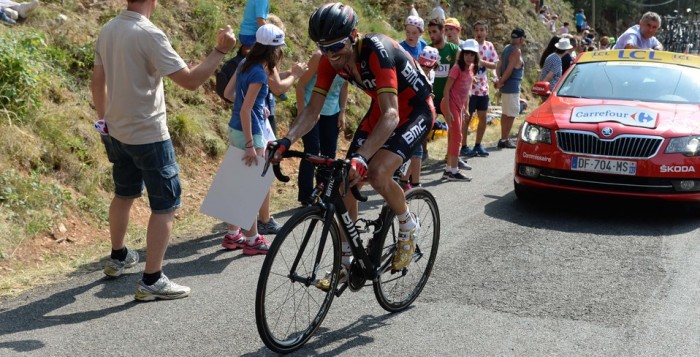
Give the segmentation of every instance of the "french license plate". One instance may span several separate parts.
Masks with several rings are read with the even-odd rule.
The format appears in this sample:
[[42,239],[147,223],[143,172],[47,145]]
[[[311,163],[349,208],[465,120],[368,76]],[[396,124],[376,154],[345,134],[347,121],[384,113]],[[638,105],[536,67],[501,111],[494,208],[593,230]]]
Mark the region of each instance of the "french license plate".
[[571,161],[571,169],[575,171],[582,171],[614,174],[627,175],[636,175],[637,169],[637,162],[633,161],[615,160],[596,158],[573,157]]

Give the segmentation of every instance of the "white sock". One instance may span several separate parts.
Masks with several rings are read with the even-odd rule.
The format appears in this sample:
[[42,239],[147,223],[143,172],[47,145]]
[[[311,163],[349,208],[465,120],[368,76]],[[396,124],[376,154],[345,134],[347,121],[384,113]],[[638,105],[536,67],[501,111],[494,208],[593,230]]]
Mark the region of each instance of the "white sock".
[[458,168],[451,168],[451,173],[453,174],[455,174],[460,171],[459,170]]
[[252,243],[253,245],[258,237],[258,235],[253,235],[255,236],[249,237],[246,236],[246,237],[248,244],[252,245]]
[[348,242],[342,242],[341,250],[342,252],[342,259],[341,263],[346,267],[350,266],[353,260],[353,256],[351,252],[350,246]]
[[400,231],[404,231],[404,232],[413,230],[416,226],[416,224],[413,218],[410,214],[408,210],[403,214],[396,215],[399,221],[399,227]]
[[240,233],[240,228],[238,229],[233,231],[229,229],[227,233],[230,235],[235,237],[236,236]]
[[445,172],[451,172],[453,168],[448,165],[448,166],[445,167]]

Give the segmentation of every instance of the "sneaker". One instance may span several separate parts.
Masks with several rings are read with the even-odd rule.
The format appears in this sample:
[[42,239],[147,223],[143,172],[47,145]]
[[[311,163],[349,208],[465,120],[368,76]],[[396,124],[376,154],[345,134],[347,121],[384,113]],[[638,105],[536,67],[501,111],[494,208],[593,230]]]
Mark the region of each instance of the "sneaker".
[[396,243],[396,248],[392,259],[391,270],[396,271],[406,268],[409,265],[413,258],[413,254],[415,250],[414,242],[415,238],[420,232],[420,224],[416,216],[412,212],[411,214],[416,223],[415,229],[406,232],[400,231],[398,235],[398,239]]
[[243,255],[253,255],[260,254],[264,255],[268,252],[270,245],[269,241],[265,239],[264,235],[259,234],[254,243],[250,244],[246,241],[243,248]]
[[16,21],[14,20],[4,12],[5,11],[0,10],[0,22],[8,26],[12,26],[16,25]]
[[[330,289],[331,277],[331,272],[326,272],[323,278],[317,280],[315,284],[314,283],[315,287],[321,290],[326,292]],[[347,282],[348,275],[346,267],[342,263],[341,265],[338,280],[338,284],[341,284]]]
[[460,169],[471,170],[472,170],[472,168],[467,162],[467,160],[458,159],[458,166]]
[[264,223],[259,220],[257,221],[257,225],[258,233],[261,234],[277,234],[282,226],[271,216],[270,215],[270,220],[266,223]]
[[239,249],[244,247],[247,240],[239,230],[239,233],[235,236],[229,233],[226,233],[221,244],[224,249],[231,250]]
[[448,179],[448,178],[450,174],[451,173],[447,171],[443,171],[442,178],[443,179]]
[[134,298],[140,301],[152,301],[158,299],[170,300],[182,298],[189,296],[191,289],[188,287],[177,284],[171,281],[166,275],[162,274],[159,280],[155,283],[149,286],[145,285],[141,279],[137,285],[137,286]]
[[459,171],[456,173],[448,173],[448,175],[446,179],[449,181],[463,181],[468,182],[472,180],[472,178],[464,175]]
[[459,155],[465,157],[469,158],[477,156],[477,153],[473,150],[472,150],[467,147],[463,147],[460,151]]
[[107,258],[103,263],[103,270],[104,274],[110,277],[117,277],[123,274],[125,269],[131,268],[136,265],[139,261],[139,255],[136,251],[127,249],[127,254],[126,258],[122,261],[115,259]]
[[478,144],[474,147],[473,151],[475,154],[475,156],[483,157],[487,157],[489,156],[489,152],[484,149],[481,145],[482,144]]
[[514,149],[517,147],[508,139],[502,139],[498,141],[497,147],[500,148],[505,148]]

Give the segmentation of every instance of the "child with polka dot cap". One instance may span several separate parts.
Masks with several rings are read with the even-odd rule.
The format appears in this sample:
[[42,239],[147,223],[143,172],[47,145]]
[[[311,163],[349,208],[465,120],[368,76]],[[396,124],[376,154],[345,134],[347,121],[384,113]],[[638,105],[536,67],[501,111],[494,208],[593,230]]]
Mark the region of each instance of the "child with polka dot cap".
[[433,84],[435,78],[435,74],[434,70],[440,63],[440,56],[438,50],[435,48],[427,45],[419,56],[418,61],[422,69],[426,75],[431,85]]
[[427,45],[427,43],[423,40],[422,36],[424,32],[424,23],[423,19],[417,16],[408,16],[405,21],[404,25],[405,33],[405,40],[398,43],[416,60],[420,54]]

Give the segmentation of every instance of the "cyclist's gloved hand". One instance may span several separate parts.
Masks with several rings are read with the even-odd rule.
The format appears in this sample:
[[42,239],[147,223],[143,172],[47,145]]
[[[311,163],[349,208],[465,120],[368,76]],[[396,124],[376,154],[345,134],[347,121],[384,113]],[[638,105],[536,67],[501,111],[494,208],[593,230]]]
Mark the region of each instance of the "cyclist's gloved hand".
[[288,150],[291,146],[291,140],[285,137],[284,138],[269,142],[267,147],[268,153],[271,157],[271,161],[274,163],[279,163],[282,158],[282,154]]
[[[348,178],[350,182],[350,185],[354,185],[365,177],[367,176],[368,171],[367,160],[361,155],[357,153],[351,154],[350,164],[352,169],[350,173]],[[352,174],[354,170],[355,175]]]

